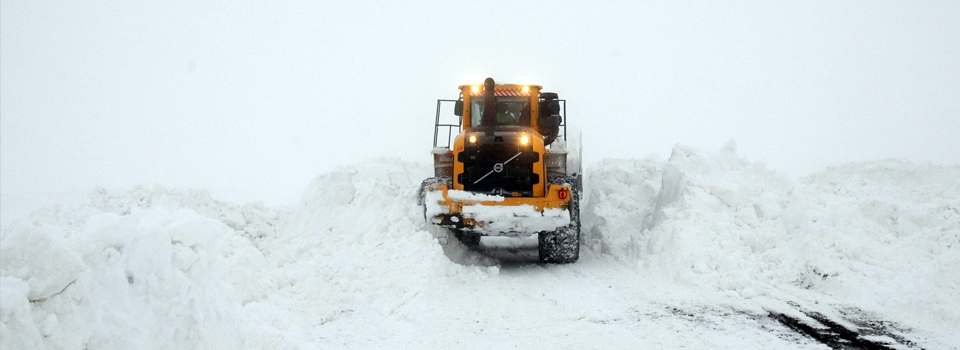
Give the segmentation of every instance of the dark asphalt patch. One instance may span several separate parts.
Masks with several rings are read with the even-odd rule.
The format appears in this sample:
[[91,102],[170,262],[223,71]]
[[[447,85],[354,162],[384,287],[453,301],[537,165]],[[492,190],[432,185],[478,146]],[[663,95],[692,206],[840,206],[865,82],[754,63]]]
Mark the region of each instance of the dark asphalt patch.
[[[804,314],[822,324],[825,328],[814,327],[796,318],[781,313],[771,313],[770,317],[776,320],[789,329],[813,339],[834,349],[851,349],[880,350],[897,349],[893,345],[900,345],[897,347],[919,348],[913,343],[894,331],[902,331],[889,322],[883,321],[857,319],[853,320],[846,320],[858,326],[858,331],[851,330],[819,313],[813,312],[804,312]],[[883,336],[896,342],[887,342],[872,340],[866,337],[880,337]]]
[[[821,324],[824,328],[809,324],[802,320],[785,314],[771,312],[765,315],[745,312],[734,308],[723,308],[699,306],[680,307],[671,305],[663,305],[665,313],[706,327],[715,328],[719,326],[713,323],[716,319],[741,318],[753,320],[759,328],[775,333],[783,339],[794,342],[803,343],[811,340],[834,349],[867,350],[908,349],[922,349],[918,345],[904,337],[912,331],[893,322],[882,320],[880,315],[870,313],[854,308],[842,308],[837,310],[842,320],[833,320],[820,313],[803,310],[796,303],[789,303],[802,313]],[[646,318],[657,318],[664,314],[644,314]],[[840,324],[842,323],[855,326],[852,330]]]

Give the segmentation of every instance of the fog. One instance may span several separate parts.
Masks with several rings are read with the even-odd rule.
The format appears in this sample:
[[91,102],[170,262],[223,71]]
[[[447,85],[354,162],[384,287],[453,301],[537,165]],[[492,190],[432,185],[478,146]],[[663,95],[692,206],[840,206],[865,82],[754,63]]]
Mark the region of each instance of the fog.
[[735,139],[740,155],[795,177],[843,162],[902,157],[921,162],[960,163],[960,2],[768,2],[663,4],[659,2],[592,3],[474,2],[459,4],[410,1],[400,5],[329,2],[305,4],[268,4],[169,2],[38,2],[0,1],[0,195],[11,198],[63,192],[84,192],[97,187],[124,188],[140,184],[209,189],[228,198],[262,199],[269,203],[292,203],[316,174],[375,157],[397,157],[412,161],[429,162],[436,100],[457,98],[456,85],[482,82],[488,76],[502,82],[538,84],[568,100],[569,122],[582,128],[586,164],[605,158],[667,157],[676,143],[712,151]]

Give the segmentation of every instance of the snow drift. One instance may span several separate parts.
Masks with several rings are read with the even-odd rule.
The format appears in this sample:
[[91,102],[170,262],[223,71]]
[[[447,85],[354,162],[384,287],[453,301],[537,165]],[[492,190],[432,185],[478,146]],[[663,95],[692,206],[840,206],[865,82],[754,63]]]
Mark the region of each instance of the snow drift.
[[89,204],[75,210],[65,210],[57,207],[35,213],[29,222],[21,223],[3,235],[0,271],[3,275],[2,348],[37,348],[40,343],[52,348],[222,348],[255,347],[284,337],[274,337],[271,330],[252,321],[270,312],[255,305],[276,285],[261,253],[248,238],[267,236],[276,230],[276,212],[256,204],[237,206],[213,200],[207,193],[174,191],[156,187],[118,193],[102,191],[94,194]]
[[294,208],[271,209],[256,203],[237,205],[212,199],[206,191],[178,191],[155,187],[122,192],[97,191],[86,206],[76,209],[53,208],[34,213],[28,222],[21,222],[3,233],[0,266],[3,294],[0,348],[96,348],[100,349],[209,348],[213,349],[315,347],[310,332],[301,325],[324,323],[348,313],[379,315],[393,312],[413,297],[443,290],[434,283],[439,275],[451,280],[481,278],[497,270],[457,265],[446,258],[433,237],[423,229],[422,214],[415,201],[418,179],[430,169],[394,160],[378,160],[320,176],[304,193],[303,202]]
[[[952,331],[960,327],[960,277],[954,273],[960,262],[960,168],[894,160],[842,165],[794,181],[738,156],[732,144],[713,154],[677,146],[669,159],[605,160],[587,167],[583,209],[584,248],[579,264],[542,268],[543,276],[509,266],[514,275],[504,276],[499,266],[467,266],[452,262],[423,224],[423,209],[415,204],[419,182],[431,174],[431,166],[381,158],[321,175],[305,190],[301,202],[287,208],[269,208],[257,203],[240,205],[214,200],[207,192],[144,188],[123,192],[99,191],[81,208],[52,207],[35,213],[0,234],[0,348],[215,348],[389,347],[398,344],[418,344],[423,347],[450,347],[462,342],[461,332],[500,328],[486,345],[495,346],[505,341],[558,345],[600,318],[576,314],[625,314],[638,309],[638,294],[615,295],[614,285],[628,293],[669,286],[673,294],[712,295],[709,300],[742,310],[788,312],[791,307],[814,309],[826,314],[851,311],[881,314],[914,329],[913,342],[932,349],[960,342]],[[703,342],[703,330],[694,327],[690,337],[626,328],[630,338],[610,337],[577,344],[618,344],[617,339],[648,339],[642,344],[661,345],[686,339],[688,345],[783,346],[784,336],[742,339],[735,330],[715,335],[721,342]],[[652,312],[670,330],[678,324],[702,327],[681,319],[672,324],[663,312]],[[544,326],[528,338],[518,337],[533,325]],[[546,316],[537,313],[554,308],[572,308],[557,311]],[[474,302],[480,292],[490,308]]]
[[[637,266],[642,275],[685,285],[695,289],[725,293],[734,300],[753,299],[767,309],[777,308],[784,301],[829,314],[816,304],[823,302],[851,310],[882,312],[919,327],[948,334],[960,328],[960,278],[956,271],[960,264],[960,168],[891,160],[851,164],[830,168],[795,181],[738,157],[732,142],[715,154],[703,154],[678,145],[666,161],[653,157],[640,160],[605,160],[589,169],[584,221],[589,223],[588,241],[602,252]],[[960,341],[954,334],[954,345]]]

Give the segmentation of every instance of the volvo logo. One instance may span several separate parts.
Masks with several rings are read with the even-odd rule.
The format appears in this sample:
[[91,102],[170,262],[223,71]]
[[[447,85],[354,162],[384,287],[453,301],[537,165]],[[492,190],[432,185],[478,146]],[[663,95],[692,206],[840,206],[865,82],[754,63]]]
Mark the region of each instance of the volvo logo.
[[503,169],[504,165],[515,159],[522,154],[522,152],[518,152],[518,153],[506,161],[502,163],[496,163],[491,171],[486,174],[475,181],[474,180],[474,184],[476,184],[487,177],[491,174],[495,172],[499,173],[503,171]]

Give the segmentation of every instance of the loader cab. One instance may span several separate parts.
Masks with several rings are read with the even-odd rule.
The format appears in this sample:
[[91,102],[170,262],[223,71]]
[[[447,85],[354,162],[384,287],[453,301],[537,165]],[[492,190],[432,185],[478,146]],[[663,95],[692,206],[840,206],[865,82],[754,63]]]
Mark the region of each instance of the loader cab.
[[[510,96],[508,97],[501,97],[497,98],[496,107],[496,125],[501,126],[520,126],[531,127],[531,106],[530,99],[526,97],[516,97]],[[472,99],[470,109],[470,115],[479,116],[483,115],[484,109],[484,101],[482,97]],[[470,128],[472,128],[480,126],[480,118],[472,118]]]
[[465,132],[469,129],[480,127],[483,114],[488,105],[495,107],[495,127],[507,126],[536,128],[537,115],[539,102],[539,93],[542,86],[527,85],[503,84],[505,85],[496,85],[492,95],[494,101],[488,104],[485,98],[485,88],[481,85],[464,85],[459,87],[461,91],[461,98],[457,102],[459,111],[462,118],[462,128]]

